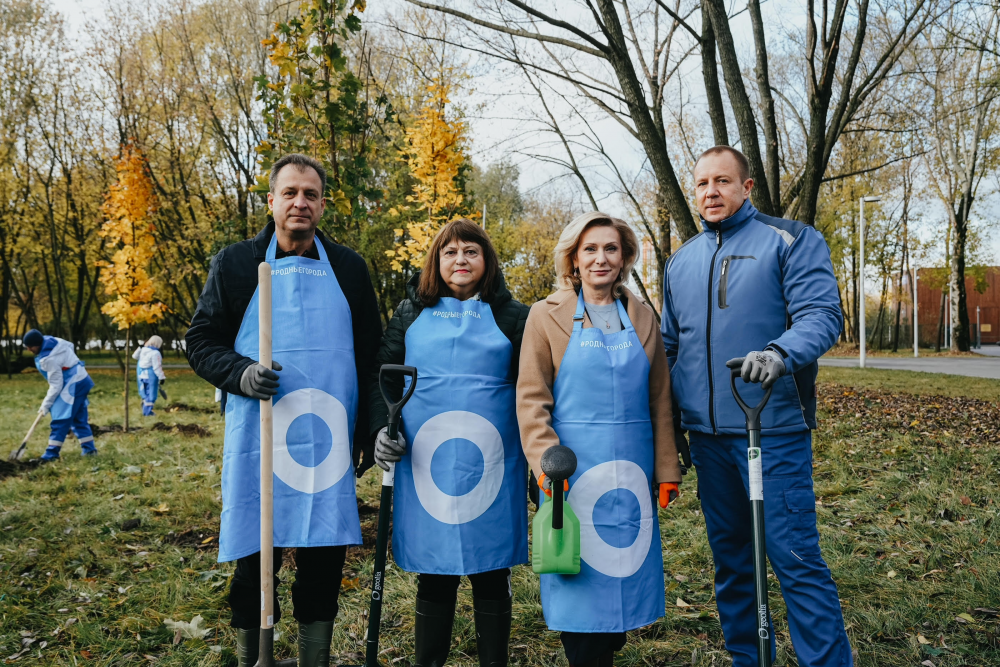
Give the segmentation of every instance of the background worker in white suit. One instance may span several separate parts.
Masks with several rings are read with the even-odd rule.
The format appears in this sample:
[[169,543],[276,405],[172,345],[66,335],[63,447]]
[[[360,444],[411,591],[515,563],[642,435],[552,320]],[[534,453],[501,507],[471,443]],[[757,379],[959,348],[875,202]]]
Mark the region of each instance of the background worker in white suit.
[[166,380],[162,365],[162,355],[160,349],[162,345],[162,337],[155,335],[147,340],[144,345],[136,349],[131,358],[138,360],[137,369],[137,380],[139,396],[142,398],[143,404],[142,412],[144,416],[154,415],[153,406],[159,394],[159,388]]

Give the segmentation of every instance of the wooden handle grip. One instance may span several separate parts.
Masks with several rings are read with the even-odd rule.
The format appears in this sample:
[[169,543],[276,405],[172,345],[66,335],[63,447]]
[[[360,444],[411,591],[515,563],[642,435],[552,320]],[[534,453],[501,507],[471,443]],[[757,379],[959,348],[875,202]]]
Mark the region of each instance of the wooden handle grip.
[[[260,401],[260,497],[261,519],[260,524],[261,592],[261,628],[266,629],[272,628],[274,615],[273,604],[274,593],[273,588],[273,421],[272,400]],[[262,262],[258,267],[259,353],[259,363],[266,368],[272,368],[272,309],[271,268],[268,262]]]

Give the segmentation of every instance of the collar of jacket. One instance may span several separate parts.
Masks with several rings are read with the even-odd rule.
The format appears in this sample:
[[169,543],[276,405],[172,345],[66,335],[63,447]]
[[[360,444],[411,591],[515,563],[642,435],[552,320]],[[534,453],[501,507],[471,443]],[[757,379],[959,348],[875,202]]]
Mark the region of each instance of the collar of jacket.
[[[275,231],[275,224],[273,219],[269,215],[267,225],[253,238],[252,243],[255,258],[263,260],[266,256],[267,248]],[[333,268],[336,266],[336,260],[329,250],[331,244],[322,231],[317,228],[316,233],[316,240],[324,244],[327,254],[328,260]]]
[[706,231],[717,232],[721,230],[723,234],[727,236],[741,227],[748,221],[756,216],[758,213],[757,209],[752,205],[749,197],[743,204],[739,210],[731,216],[717,223],[708,222],[701,218],[702,225]]
[[[489,299],[483,298],[483,301],[490,304],[493,309],[501,308],[512,300],[512,296],[505,284],[502,273],[498,274],[499,284],[493,297]],[[423,308],[424,306],[417,293],[421,273],[418,269],[407,282],[405,289],[408,298],[416,307]]]

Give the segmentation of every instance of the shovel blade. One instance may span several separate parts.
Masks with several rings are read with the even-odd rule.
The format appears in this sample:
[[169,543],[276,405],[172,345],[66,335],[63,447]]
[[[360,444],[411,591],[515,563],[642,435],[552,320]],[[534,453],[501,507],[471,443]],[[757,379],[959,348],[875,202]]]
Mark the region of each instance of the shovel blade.
[[17,449],[12,451],[8,457],[8,461],[20,461],[23,457],[25,453],[26,449],[26,443],[22,443]]

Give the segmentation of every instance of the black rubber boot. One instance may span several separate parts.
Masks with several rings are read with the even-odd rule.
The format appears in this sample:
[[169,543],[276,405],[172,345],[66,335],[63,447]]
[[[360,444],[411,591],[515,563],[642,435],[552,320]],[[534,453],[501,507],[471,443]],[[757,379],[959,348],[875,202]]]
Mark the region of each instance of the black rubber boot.
[[415,658],[414,667],[444,667],[449,653],[452,637],[452,630],[455,611],[455,602],[445,604],[430,602],[416,598],[415,646]]
[[509,654],[509,643],[512,613],[512,598],[504,600],[486,600],[474,599],[474,613],[479,663],[481,667],[507,667]]
[[330,648],[333,630],[333,621],[326,622],[319,621],[307,624],[299,624],[298,647],[298,667],[329,667],[330,655]]
[[238,667],[252,667],[258,662],[260,634],[260,627],[247,630],[243,629],[237,629],[237,649]]
[[614,652],[610,651],[604,655],[599,659],[599,667],[613,667],[614,663]]

